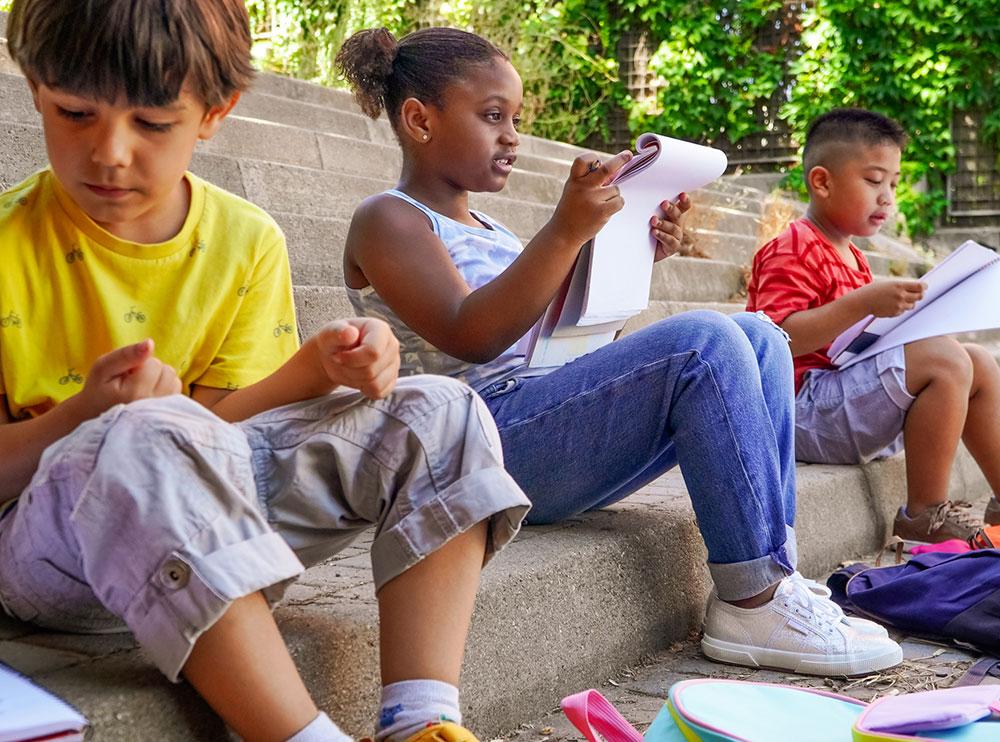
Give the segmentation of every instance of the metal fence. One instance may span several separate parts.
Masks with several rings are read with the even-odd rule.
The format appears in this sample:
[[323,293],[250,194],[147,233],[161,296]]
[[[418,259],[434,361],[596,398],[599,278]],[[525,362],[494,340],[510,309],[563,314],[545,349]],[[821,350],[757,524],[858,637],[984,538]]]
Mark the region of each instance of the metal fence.
[[975,111],[956,115],[953,120],[952,135],[956,149],[957,165],[956,171],[948,177],[948,189],[949,201],[948,214],[953,220],[965,217],[1000,217],[1000,172],[997,147],[980,136],[985,112]]

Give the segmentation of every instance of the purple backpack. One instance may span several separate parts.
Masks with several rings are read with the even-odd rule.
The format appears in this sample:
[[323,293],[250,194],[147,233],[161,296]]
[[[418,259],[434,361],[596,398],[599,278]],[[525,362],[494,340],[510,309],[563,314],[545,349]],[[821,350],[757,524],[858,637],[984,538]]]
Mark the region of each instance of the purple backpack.
[[845,609],[895,627],[912,634],[970,644],[989,655],[1000,656],[1000,549],[986,549],[959,554],[928,553],[915,556],[903,564],[885,567],[869,567],[863,564],[850,565],[835,572],[828,580],[833,599]]

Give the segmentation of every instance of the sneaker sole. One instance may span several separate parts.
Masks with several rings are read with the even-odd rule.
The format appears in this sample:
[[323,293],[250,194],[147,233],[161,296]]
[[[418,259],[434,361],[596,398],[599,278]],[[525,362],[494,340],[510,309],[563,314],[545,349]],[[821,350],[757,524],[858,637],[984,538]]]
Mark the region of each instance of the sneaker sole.
[[706,635],[701,642],[702,651],[709,658],[717,661],[741,666],[782,670],[803,674],[824,676],[831,675],[865,675],[892,667],[903,661],[902,647],[896,646],[859,655],[834,655],[830,656],[812,655],[781,650],[768,649],[718,640]]

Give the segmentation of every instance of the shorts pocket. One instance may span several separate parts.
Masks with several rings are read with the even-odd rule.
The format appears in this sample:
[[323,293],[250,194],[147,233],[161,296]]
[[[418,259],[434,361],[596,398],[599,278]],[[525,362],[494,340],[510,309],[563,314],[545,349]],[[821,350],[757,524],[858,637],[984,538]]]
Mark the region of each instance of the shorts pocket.
[[20,585],[4,586],[4,601],[16,617],[50,629],[86,633],[102,633],[119,629],[123,626],[122,621],[104,607],[88,584],[68,574],[48,560],[34,560],[22,564],[24,581]]

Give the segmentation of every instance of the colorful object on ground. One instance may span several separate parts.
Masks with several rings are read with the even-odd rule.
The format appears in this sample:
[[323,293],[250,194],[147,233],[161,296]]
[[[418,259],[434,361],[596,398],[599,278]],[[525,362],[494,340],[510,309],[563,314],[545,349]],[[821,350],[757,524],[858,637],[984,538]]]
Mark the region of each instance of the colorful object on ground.
[[597,690],[588,690],[563,699],[562,707],[567,717],[590,742],[640,742],[772,742],[776,740],[821,740],[851,742],[885,742],[892,740],[944,740],[963,742],[983,742],[1000,739],[1000,688],[994,685],[953,688],[883,698],[869,705],[852,698],[818,690],[782,685],[721,679],[696,679],[677,682],[670,688],[667,700],[643,738]]
[[990,548],[960,554],[928,553],[917,555],[904,564],[874,568],[864,564],[854,564],[836,571],[827,582],[832,591],[832,598],[846,610],[897,628],[913,635],[967,643],[988,654],[1000,656],[1000,549]]

